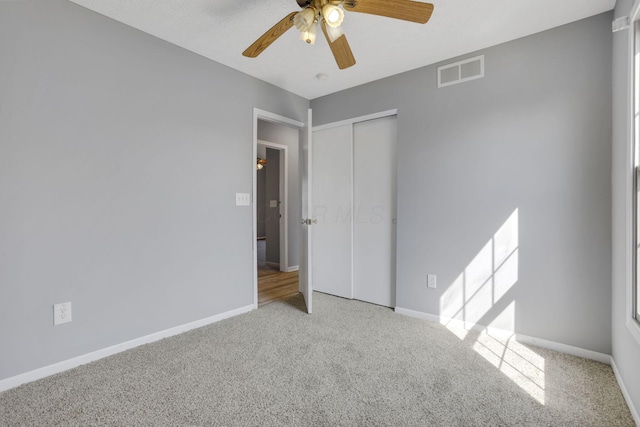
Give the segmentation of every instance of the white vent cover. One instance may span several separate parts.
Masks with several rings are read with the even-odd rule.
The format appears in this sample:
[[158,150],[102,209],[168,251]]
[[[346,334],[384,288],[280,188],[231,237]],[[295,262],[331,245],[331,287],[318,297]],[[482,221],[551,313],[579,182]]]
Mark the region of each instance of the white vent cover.
[[438,67],[438,88],[447,86],[484,77],[484,55],[479,56]]

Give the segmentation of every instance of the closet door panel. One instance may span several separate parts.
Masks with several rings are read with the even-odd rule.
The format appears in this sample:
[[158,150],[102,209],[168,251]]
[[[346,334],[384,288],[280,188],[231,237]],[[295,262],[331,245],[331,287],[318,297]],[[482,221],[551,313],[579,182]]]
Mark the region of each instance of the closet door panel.
[[311,226],[313,246],[312,254],[313,266],[312,273],[314,290],[347,298],[353,298],[352,283],[352,176],[353,161],[352,152],[352,126],[348,125],[313,132],[312,174],[313,200],[312,218],[318,221]]
[[353,129],[354,159],[354,260],[353,264],[354,276],[354,298],[384,306],[395,307],[396,249],[396,130],[396,117],[394,116],[355,124]]

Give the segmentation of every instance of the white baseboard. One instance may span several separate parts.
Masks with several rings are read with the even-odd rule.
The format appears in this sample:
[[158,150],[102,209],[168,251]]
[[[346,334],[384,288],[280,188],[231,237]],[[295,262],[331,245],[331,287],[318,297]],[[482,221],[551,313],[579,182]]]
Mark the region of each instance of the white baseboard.
[[440,321],[440,316],[404,308],[396,306],[394,310],[396,313],[420,319],[428,320],[433,322],[440,323],[445,323]]
[[600,362],[605,364],[610,365],[612,360],[610,355],[561,343],[542,339],[521,334],[515,333],[515,340],[524,344],[528,344],[575,356]]
[[610,355],[539,338],[529,336],[497,328],[489,327],[484,325],[470,324],[457,319],[453,319],[400,307],[396,307],[394,312],[416,318],[423,319],[461,329],[481,332],[485,331],[496,338],[500,338],[507,339],[515,336],[515,340],[520,343],[533,345],[559,352],[596,361],[607,364],[611,364],[611,357]]
[[299,271],[299,267],[297,264],[296,266],[292,266],[286,269],[287,272],[292,272]]
[[616,378],[622,393],[628,406],[632,416],[637,426],[640,426],[640,415],[631,398],[619,372],[617,366],[612,356],[611,359],[611,365]]
[[14,388],[23,384],[47,377],[121,352],[130,349],[176,335],[251,311],[256,307],[252,304],[196,321],[154,333],[73,358],[11,377],[6,379],[0,380],[0,392]]

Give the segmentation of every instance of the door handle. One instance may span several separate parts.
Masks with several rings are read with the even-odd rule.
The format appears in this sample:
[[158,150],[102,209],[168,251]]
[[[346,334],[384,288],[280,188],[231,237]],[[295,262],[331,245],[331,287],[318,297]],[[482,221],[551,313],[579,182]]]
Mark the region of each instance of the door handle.
[[302,219],[301,222],[301,224],[311,225],[313,224],[317,224],[318,222],[318,220],[316,219]]

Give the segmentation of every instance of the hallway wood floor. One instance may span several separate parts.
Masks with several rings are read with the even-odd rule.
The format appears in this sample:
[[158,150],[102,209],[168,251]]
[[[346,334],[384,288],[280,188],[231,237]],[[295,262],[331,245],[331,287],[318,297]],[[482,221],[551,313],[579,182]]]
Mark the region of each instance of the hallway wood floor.
[[281,272],[272,266],[266,263],[266,240],[262,239],[258,239],[257,244],[258,283],[258,306],[264,305],[296,295],[299,291],[298,278],[298,271],[287,273]]
[[258,268],[258,306],[262,306],[273,302],[297,295],[299,291],[298,276],[298,271],[286,273],[273,270],[266,270]]

